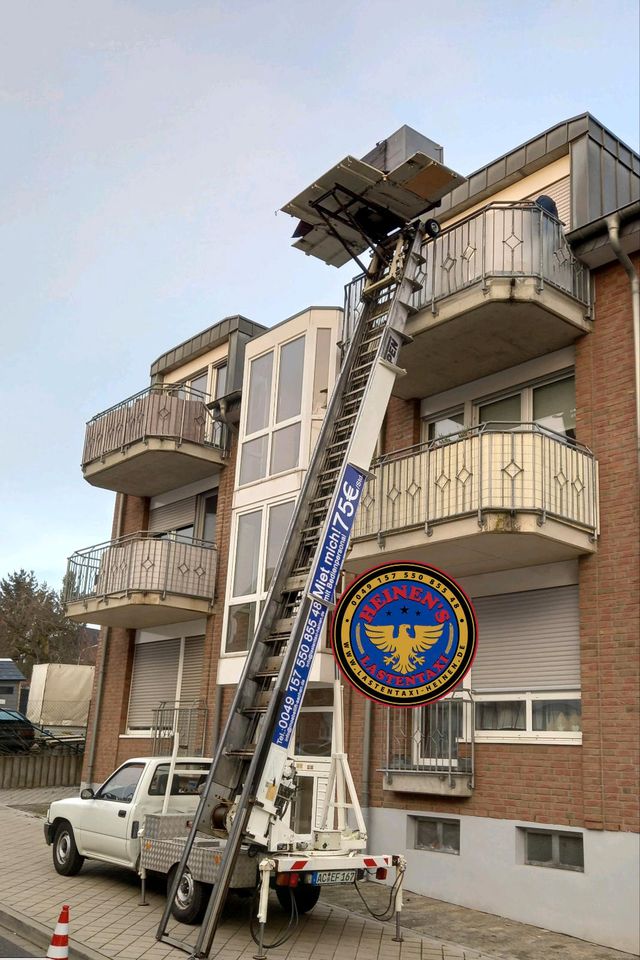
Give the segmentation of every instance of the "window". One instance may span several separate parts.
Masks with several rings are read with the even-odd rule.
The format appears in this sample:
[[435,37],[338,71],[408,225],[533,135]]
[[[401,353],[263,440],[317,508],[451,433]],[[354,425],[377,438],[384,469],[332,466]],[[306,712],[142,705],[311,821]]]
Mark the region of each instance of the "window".
[[490,424],[496,428],[509,429],[509,427],[532,422],[544,429],[549,430],[571,439],[575,439],[576,415],[575,390],[575,380],[574,375],[565,375],[543,383],[526,385],[507,395],[485,402],[476,402],[476,415],[478,424]]
[[443,413],[433,418],[429,418],[423,421],[423,441],[431,442],[446,437],[452,441],[456,439],[459,432],[464,429],[464,411],[462,407],[456,410]]
[[330,357],[332,332],[330,328],[318,328],[316,336],[316,348],[314,364],[314,372],[312,406],[312,416],[323,415],[327,407],[328,399],[329,374],[331,355]]
[[144,763],[131,763],[120,768],[106,781],[96,794],[97,799],[126,803],[131,802],[139,780],[145,767]]
[[295,733],[295,755],[303,757],[330,757],[332,746],[333,714],[333,688],[307,687],[302,707],[297,721]]
[[578,594],[575,585],[474,599],[481,641],[471,674],[471,683],[475,705],[475,729],[478,740],[522,740],[556,742],[581,740],[581,717]]
[[584,872],[584,860],[583,837],[582,833],[522,828],[517,828],[521,835],[523,843],[523,854],[521,862],[531,865]]
[[[187,764],[178,762],[175,766],[170,794],[173,796],[178,795],[192,796],[199,795],[200,789],[206,779],[209,768],[209,763],[191,762]],[[148,796],[164,796],[167,788],[170,764],[166,763],[157,766],[148,789]],[[193,773],[194,769],[203,773]],[[192,772],[182,772],[187,770]]]
[[289,500],[265,506],[237,516],[235,547],[231,593],[228,605],[225,648],[227,653],[246,652],[255,632],[260,604],[266,598],[293,511],[294,501]]
[[413,824],[414,849],[457,855],[460,855],[460,821],[456,819],[442,818],[413,817],[409,819]]
[[213,395],[214,399],[218,399],[226,395],[227,389],[227,385],[228,365],[225,363],[214,368],[215,384]]
[[192,701],[199,700],[205,637],[195,637],[185,637],[136,643],[134,654],[128,713],[128,731],[134,732],[151,730],[154,720],[154,712],[162,702]]
[[302,393],[306,336],[301,336],[251,361],[249,368],[249,381],[245,424],[239,471],[239,485],[243,485],[296,468],[299,463],[301,428]]

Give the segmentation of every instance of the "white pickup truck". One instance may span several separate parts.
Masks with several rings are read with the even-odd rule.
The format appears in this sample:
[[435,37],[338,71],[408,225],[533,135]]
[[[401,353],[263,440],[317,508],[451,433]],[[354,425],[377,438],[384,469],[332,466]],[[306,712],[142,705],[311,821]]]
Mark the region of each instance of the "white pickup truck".
[[[140,830],[147,814],[156,814],[162,811],[168,786],[171,758],[133,758],[123,764],[94,792],[89,788],[82,790],[79,797],[55,801],[50,805],[44,827],[45,838],[48,845],[52,845],[54,867],[59,874],[70,876],[79,873],[85,858],[104,861],[137,870],[140,858]],[[181,757],[176,761],[167,807],[169,813],[195,814],[199,800],[199,791],[206,778],[211,763],[210,759]]]

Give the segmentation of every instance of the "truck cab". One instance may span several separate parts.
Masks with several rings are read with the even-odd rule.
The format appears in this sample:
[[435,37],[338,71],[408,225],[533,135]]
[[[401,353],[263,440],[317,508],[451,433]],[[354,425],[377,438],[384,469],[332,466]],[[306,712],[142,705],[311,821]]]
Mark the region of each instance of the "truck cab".
[[79,797],[54,802],[50,805],[44,827],[46,843],[53,846],[53,863],[58,873],[69,876],[79,872],[85,858],[96,859],[137,870],[140,853],[139,831],[147,814],[160,813],[164,808],[171,813],[195,814],[199,800],[199,792],[205,780],[211,763],[211,759],[181,757],[176,762],[171,784],[169,780],[171,757],[135,758],[125,762],[94,792],[89,788],[82,791]]

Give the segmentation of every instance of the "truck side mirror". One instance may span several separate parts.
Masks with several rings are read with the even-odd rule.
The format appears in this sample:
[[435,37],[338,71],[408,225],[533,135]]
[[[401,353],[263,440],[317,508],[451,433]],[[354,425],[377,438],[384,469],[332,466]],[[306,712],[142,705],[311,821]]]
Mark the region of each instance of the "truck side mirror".
[[90,799],[94,797],[94,792],[92,788],[88,787],[83,789],[80,793],[80,797],[85,800]]

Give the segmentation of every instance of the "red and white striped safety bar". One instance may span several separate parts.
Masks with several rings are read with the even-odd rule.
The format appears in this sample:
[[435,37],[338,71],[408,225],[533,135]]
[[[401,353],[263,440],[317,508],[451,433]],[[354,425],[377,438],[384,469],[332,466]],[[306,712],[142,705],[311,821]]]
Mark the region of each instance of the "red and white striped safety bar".
[[337,870],[360,869],[387,867],[392,864],[394,858],[389,855],[380,855],[376,856],[362,855],[348,856],[329,853],[315,853],[306,859],[283,856],[274,857],[277,872],[293,872],[323,870]]

